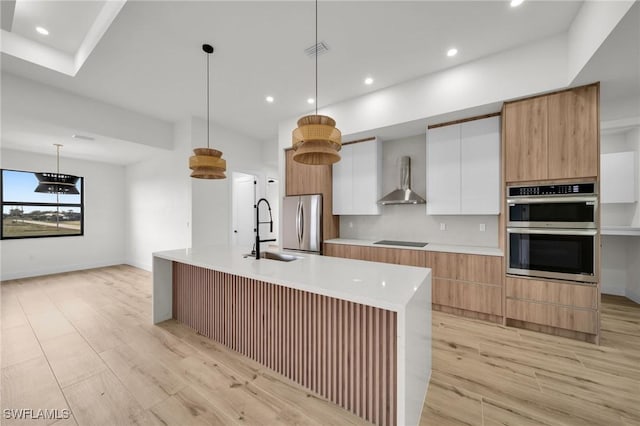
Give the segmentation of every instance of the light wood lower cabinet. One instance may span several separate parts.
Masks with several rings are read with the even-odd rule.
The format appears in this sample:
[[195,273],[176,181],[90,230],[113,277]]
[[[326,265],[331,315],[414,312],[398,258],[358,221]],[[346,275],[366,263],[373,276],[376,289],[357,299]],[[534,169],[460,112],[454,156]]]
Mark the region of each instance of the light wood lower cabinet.
[[399,249],[352,245],[325,243],[324,248],[325,255],[353,259],[422,267],[432,268],[432,301],[434,309],[453,308],[450,312],[466,316],[501,322],[503,313],[503,286],[502,257],[461,254],[456,253],[430,252],[421,250]]
[[597,309],[597,287],[595,286],[555,282],[556,281],[540,281],[532,279],[524,279],[507,277],[506,282],[506,296],[509,298],[522,299],[540,302],[552,303],[562,305],[590,309]]
[[560,305],[538,302],[532,302],[521,300],[507,298],[506,303],[506,317],[531,323],[555,327],[562,329],[576,331],[593,335],[597,334],[597,324],[598,320],[597,311],[589,309],[579,309]]
[[447,306],[474,312],[484,313],[498,316],[502,316],[502,287],[496,286],[438,278],[432,279],[432,303],[439,305]]
[[[576,337],[584,340],[595,341],[594,336],[598,336],[598,302],[599,294],[596,286],[554,281],[511,277],[507,277],[505,282],[506,298],[506,310],[505,315],[508,325],[512,319],[542,326],[548,327],[545,332],[573,337],[561,331],[564,330],[585,333],[593,337]],[[552,327],[563,330],[553,330]]]

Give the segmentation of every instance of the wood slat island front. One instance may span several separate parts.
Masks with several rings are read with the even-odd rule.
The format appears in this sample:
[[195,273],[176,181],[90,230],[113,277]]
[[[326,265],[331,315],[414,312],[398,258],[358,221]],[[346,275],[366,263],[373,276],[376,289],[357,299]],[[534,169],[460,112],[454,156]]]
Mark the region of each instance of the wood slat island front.
[[[430,373],[430,273],[428,269],[393,265],[382,265],[374,271],[364,262],[309,255],[288,264],[266,259],[243,258],[240,252],[227,253],[221,248],[198,252],[179,250],[154,254],[154,323],[173,318],[196,330],[200,333],[268,367],[338,405],[375,424],[418,424]],[[204,258],[217,260],[203,263]]]

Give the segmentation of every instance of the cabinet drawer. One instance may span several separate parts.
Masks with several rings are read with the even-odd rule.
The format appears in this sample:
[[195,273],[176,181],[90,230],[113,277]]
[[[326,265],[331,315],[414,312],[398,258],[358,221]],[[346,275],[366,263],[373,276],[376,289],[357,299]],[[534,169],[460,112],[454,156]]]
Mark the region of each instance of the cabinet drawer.
[[506,277],[506,297],[571,306],[582,308],[597,309],[597,288],[594,286],[589,286],[557,282]]
[[598,319],[596,310],[582,309],[576,309],[569,307],[537,302],[530,302],[522,300],[506,299],[506,317],[523,321],[591,334],[597,334],[597,321]]
[[502,263],[502,257],[450,253],[428,252],[426,259],[426,265],[433,269],[433,277],[496,285],[501,285],[503,276]]
[[471,311],[485,313],[495,315],[502,315],[502,287],[494,286],[437,278],[432,279],[432,303]]

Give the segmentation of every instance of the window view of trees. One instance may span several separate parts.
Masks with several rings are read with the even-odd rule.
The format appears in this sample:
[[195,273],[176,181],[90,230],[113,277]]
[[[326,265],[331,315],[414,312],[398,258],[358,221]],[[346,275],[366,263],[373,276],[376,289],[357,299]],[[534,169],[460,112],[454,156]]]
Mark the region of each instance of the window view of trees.
[[35,193],[35,189],[39,183],[34,172],[10,170],[2,170],[2,210],[3,214],[2,239],[36,237],[83,235],[83,178],[79,179],[76,186],[80,194]]

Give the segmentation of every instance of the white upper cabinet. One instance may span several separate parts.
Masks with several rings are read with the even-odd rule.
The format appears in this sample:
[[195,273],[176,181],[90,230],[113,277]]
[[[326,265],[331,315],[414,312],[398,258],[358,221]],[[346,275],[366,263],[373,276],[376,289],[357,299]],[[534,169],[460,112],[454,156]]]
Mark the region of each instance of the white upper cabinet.
[[470,121],[458,124],[430,129],[427,134],[427,215],[498,215],[500,210],[500,117],[496,116],[483,119]]
[[372,140],[350,144],[343,146],[340,152],[341,160],[333,165],[333,215],[378,215],[382,212],[377,202],[381,195],[381,162],[382,158],[381,151],[382,145],[380,139],[376,138]]
[[601,183],[601,203],[632,203],[637,201],[636,192],[636,175],[635,152],[621,152],[605,154],[601,154]]
[[460,199],[461,169],[460,158],[461,154],[460,133],[460,126],[455,125],[436,128],[428,131],[426,152],[427,160],[427,215],[437,215],[460,214]]

